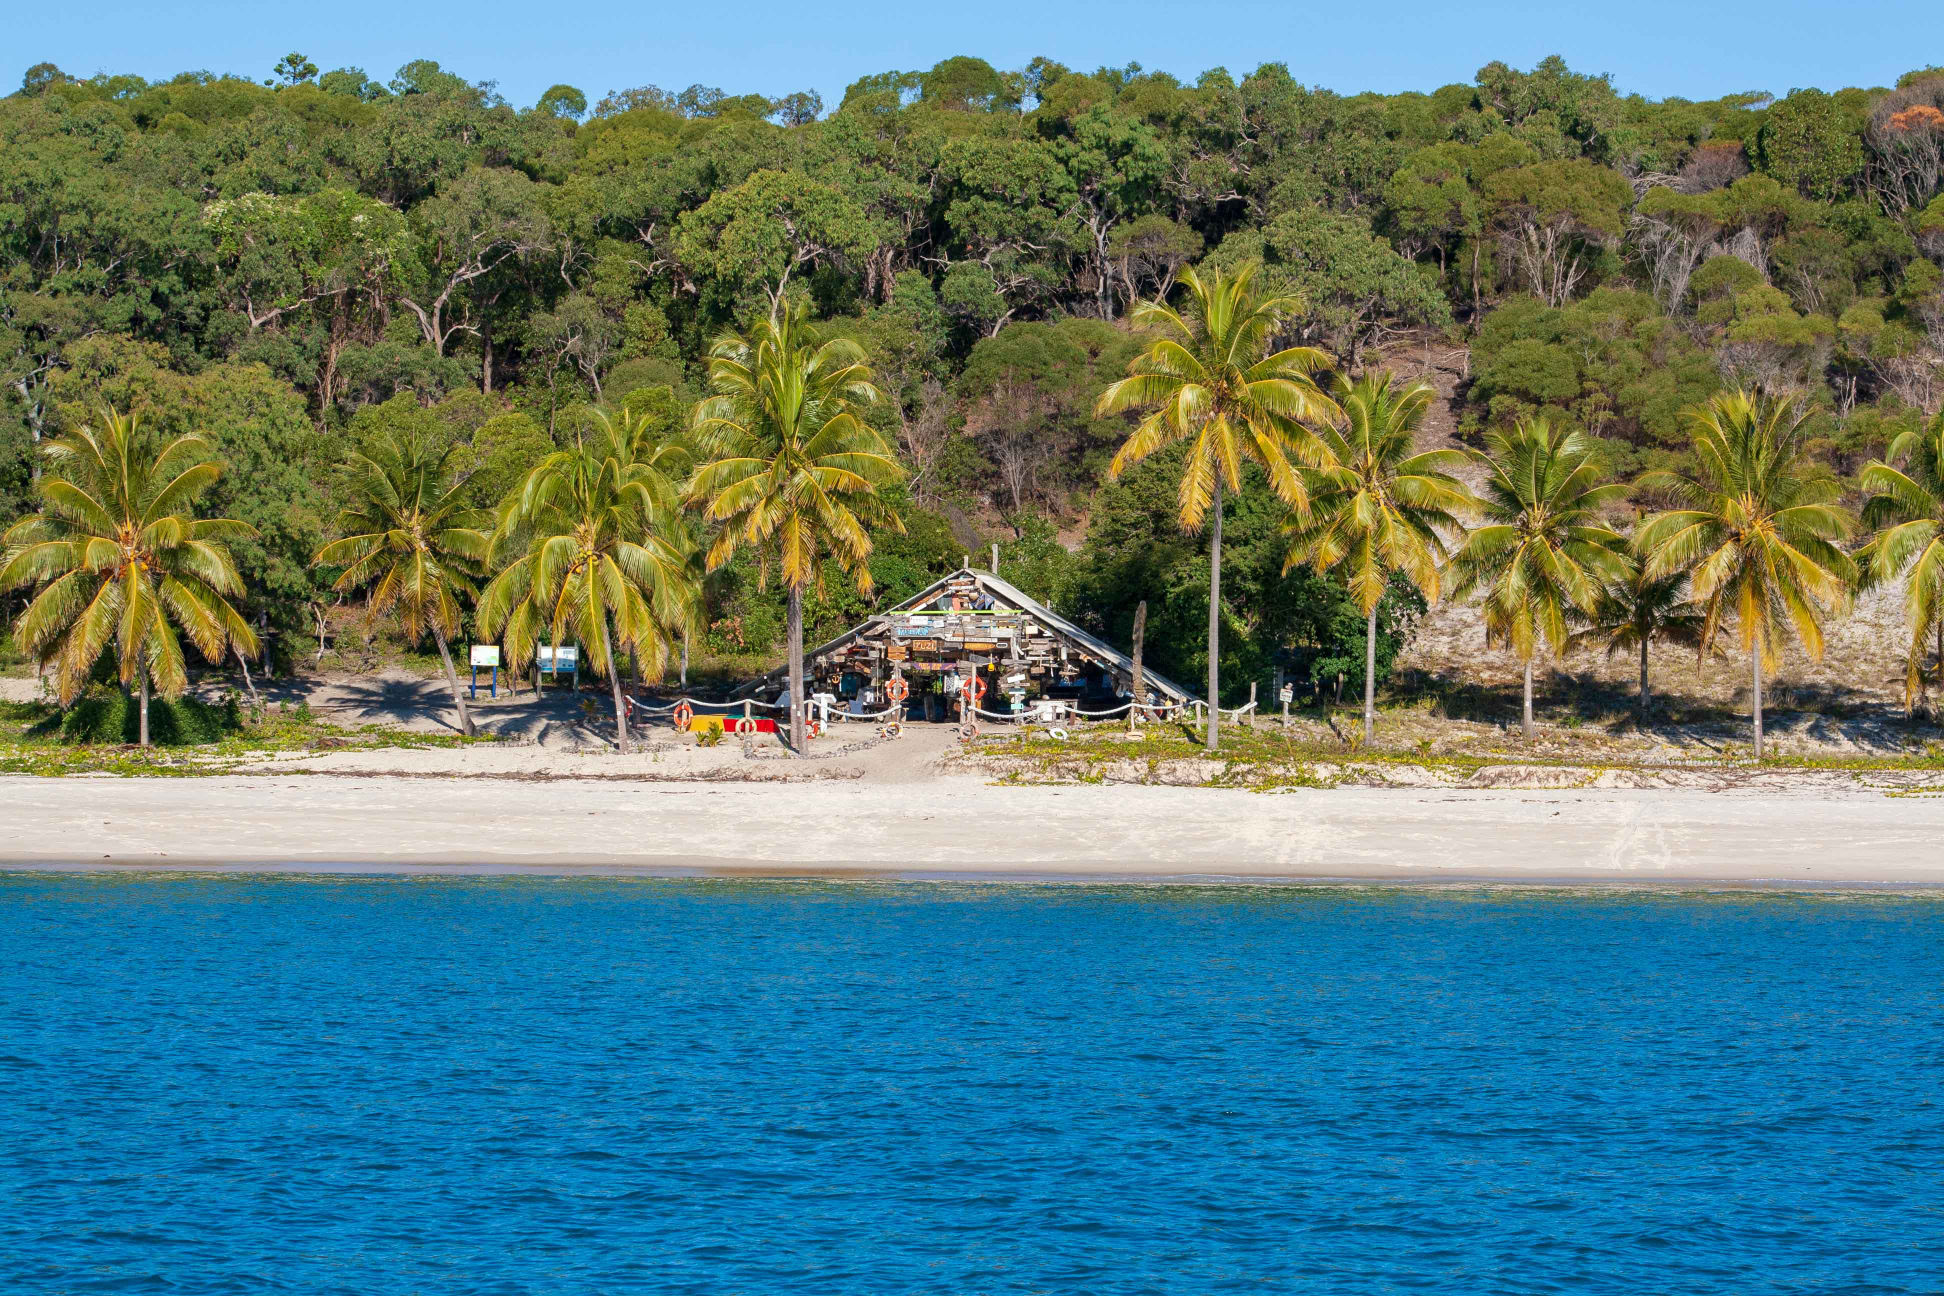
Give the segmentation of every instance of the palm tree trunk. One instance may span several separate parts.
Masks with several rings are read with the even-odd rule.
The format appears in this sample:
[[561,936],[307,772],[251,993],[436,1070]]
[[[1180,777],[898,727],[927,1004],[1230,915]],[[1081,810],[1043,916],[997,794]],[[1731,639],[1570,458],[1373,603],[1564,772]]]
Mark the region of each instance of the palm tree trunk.
[[1758,761],[1763,759],[1764,751],[1761,648],[1758,640],[1751,652],[1753,743],[1754,758]]
[[139,743],[144,748],[151,746],[149,719],[150,688],[147,671],[143,669],[139,683]]
[[447,642],[441,629],[435,625],[432,630],[443,664],[444,671],[460,720],[461,729],[464,735],[473,736],[476,730],[456,675]]
[[1522,721],[1522,729],[1524,738],[1528,743],[1534,738],[1533,690],[1534,686],[1534,661],[1529,657],[1524,666],[1523,708]]
[[1640,648],[1639,691],[1639,726],[1644,729],[1648,724],[1651,711],[1651,698],[1649,684],[1648,640],[1643,636]]
[[804,671],[803,646],[802,587],[793,585],[789,592],[788,615],[789,690],[790,706],[789,724],[791,748],[799,755],[803,754],[806,741],[804,727]]
[[602,653],[607,665],[617,726],[618,751],[625,756],[630,750],[626,719],[626,706],[620,678],[620,664],[613,652],[609,629],[608,619],[604,614],[600,622],[602,642]]
[[1364,736],[1366,743],[1374,737],[1374,692],[1376,629],[1376,610],[1374,606],[1367,615],[1365,698],[1364,696]]
[[1207,724],[1205,742],[1206,750],[1212,753],[1218,749],[1220,716],[1219,701],[1219,635],[1222,537],[1223,533],[1223,510],[1222,483],[1218,468],[1214,488],[1212,510],[1211,573],[1208,629]]

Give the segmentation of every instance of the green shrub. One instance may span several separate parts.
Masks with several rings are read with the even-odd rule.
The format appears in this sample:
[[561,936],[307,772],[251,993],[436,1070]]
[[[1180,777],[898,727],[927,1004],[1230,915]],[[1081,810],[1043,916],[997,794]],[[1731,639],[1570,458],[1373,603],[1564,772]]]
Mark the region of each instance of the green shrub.
[[[118,689],[92,692],[64,711],[57,711],[29,730],[30,737],[57,737],[73,744],[133,744],[139,740],[139,699],[122,695]],[[160,746],[179,746],[215,742],[242,731],[243,723],[233,696],[218,704],[192,697],[172,701],[152,697],[149,708],[150,741]]]

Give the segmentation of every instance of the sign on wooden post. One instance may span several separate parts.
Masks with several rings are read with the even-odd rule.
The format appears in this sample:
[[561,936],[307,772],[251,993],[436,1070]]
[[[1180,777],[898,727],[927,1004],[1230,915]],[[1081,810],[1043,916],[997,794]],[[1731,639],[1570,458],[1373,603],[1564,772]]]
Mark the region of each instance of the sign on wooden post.
[[470,696],[476,698],[478,670],[482,668],[489,668],[491,672],[490,692],[492,697],[497,698],[497,674],[500,663],[500,645],[483,645],[475,644],[470,647],[469,663],[471,676],[468,689]]

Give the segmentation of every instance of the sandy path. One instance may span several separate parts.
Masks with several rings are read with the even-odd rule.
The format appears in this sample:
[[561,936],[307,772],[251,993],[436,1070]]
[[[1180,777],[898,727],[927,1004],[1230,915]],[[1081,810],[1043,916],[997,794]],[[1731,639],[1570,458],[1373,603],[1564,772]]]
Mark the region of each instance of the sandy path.
[[1944,802],[1921,798],[1647,791],[1504,792],[1341,789],[1260,795],[1226,790],[1120,786],[999,788],[962,776],[913,785],[708,785],[331,777],[226,777],[198,780],[0,778],[0,860],[16,865],[425,865],[467,870],[593,868],[679,872],[713,870],[799,875],[856,870],[889,876],[1060,876],[1587,880],[1944,884]]

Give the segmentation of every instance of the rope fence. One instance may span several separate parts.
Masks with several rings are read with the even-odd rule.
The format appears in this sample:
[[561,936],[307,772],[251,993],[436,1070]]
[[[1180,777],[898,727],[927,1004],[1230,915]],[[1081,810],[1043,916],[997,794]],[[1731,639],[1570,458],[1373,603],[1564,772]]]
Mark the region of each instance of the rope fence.
[[[1017,712],[994,712],[972,705],[968,708],[973,715],[992,721],[1018,724],[1113,720],[1138,710],[1145,719],[1164,721],[1178,719],[1191,711],[1198,721],[1206,717],[1207,705],[1198,699],[1185,703],[1125,703],[1100,711],[1086,711],[1075,705],[1061,706],[1049,721],[1037,707]],[[686,696],[665,704],[651,705],[625,695],[623,699],[630,716],[650,718],[671,716],[686,704],[692,714],[704,711],[747,714],[752,707],[787,714],[789,708],[784,704],[751,699],[725,702],[707,701]],[[873,712],[855,713],[836,707],[825,707],[814,702],[809,705],[823,722],[870,723],[901,720],[906,709],[901,703]],[[1233,708],[1220,708],[1222,716],[1238,720],[1257,709],[1256,702]]]
[[853,713],[844,710],[834,709],[829,711],[826,718],[834,721],[857,722],[868,722],[896,717],[903,711],[904,707],[895,705],[878,712]]
[[[1255,711],[1259,705],[1253,701],[1242,706],[1233,708],[1219,708],[1220,714],[1233,717],[1238,720],[1244,715]],[[1207,713],[1207,703],[1197,699],[1191,704],[1198,719],[1204,718]]]
[[[1086,711],[1076,707],[1064,707],[1050,719],[1044,719],[1035,708],[1017,712],[996,713],[973,707],[973,712],[978,716],[1003,722],[1061,724],[1071,720],[1108,720],[1123,716],[1138,708],[1147,718],[1162,721],[1176,718],[1184,712],[1184,705],[1179,703],[1159,704],[1138,704],[1131,702],[1101,711]],[[1244,707],[1236,709],[1225,709],[1225,714],[1236,713],[1250,709]]]
[[624,700],[631,713],[637,712],[648,716],[669,715],[685,704],[693,710],[712,708],[724,711],[734,711],[747,707],[754,707],[780,711],[788,709],[779,703],[769,703],[753,700],[729,702],[709,702],[685,696],[664,706],[650,706],[624,694]]

